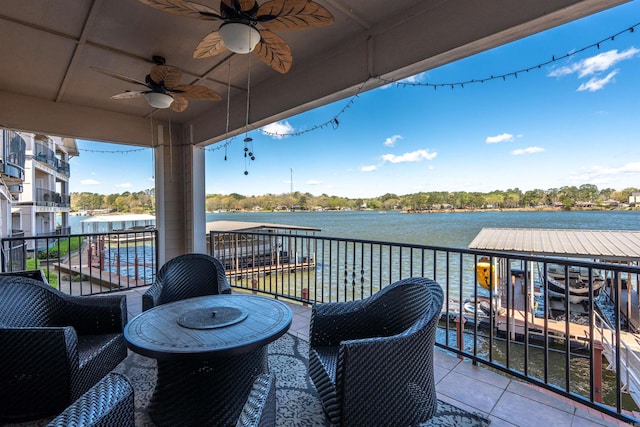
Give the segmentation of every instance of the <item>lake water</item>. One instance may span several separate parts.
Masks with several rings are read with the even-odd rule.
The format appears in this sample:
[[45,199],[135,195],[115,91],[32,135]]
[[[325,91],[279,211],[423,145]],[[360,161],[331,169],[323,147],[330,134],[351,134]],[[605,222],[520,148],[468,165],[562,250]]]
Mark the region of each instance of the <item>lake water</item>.
[[640,230],[640,211],[574,211],[532,212],[473,212],[461,213],[455,212],[407,214],[396,211],[347,211],[341,212],[233,213],[207,213],[207,221],[226,220],[264,222],[316,227],[322,230],[319,235],[331,237],[364,239],[462,248],[466,248],[476,235],[485,227],[518,228],[563,228],[609,230]]
[[[318,235],[341,238],[350,238],[462,248],[466,248],[483,227],[520,228],[554,228],[612,230],[640,230],[640,211],[623,211],[614,210],[610,211],[496,212],[455,212],[407,214],[396,211],[341,211],[319,212],[271,212],[207,213],[206,221],[224,220],[262,222],[315,227],[322,230]],[[73,233],[81,233],[80,221],[88,217],[72,216],[70,220]]]

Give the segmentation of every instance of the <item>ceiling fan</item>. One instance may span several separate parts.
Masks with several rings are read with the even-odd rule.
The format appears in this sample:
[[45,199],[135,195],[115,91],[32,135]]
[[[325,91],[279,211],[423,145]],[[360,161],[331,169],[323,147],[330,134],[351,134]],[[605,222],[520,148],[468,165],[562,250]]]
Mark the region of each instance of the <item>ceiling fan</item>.
[[165,59],[160,56],[154,56],[152,61],[156,64],[151,68],[150,72],[143,81],[117,73],[93,67],[89,67],[93,70],[126,82],[132,83],[146,87],[146,90],[128,91],[111,96],[112,99],[126,99],[144,96],[151,107],[158,108],[170,108],[177,112],[182,112],[187,108],[188,104],[187,98],[191,99],[210,100],[221,100],[221,96],[215,91],[204,86],[196,85],[180,84],[182,71],[173,66],[165,65]]
[[207,58],[228,49],[236,53],[248,53],[253,51],[260,59],[280,73],[288,72],[292,64],[291,50],[285,41],[274,32],[321,27],[334,23],[334,17],[326,8],[310,0],[270,0],[260,5],[254,0],[221,0],[219,12],[207,6],[186,0],[138,0],[145,4],[169,13],[205,20],[218,20],[222,22],[218,30],[211,32],[200,41],[193,54],[194,58]]

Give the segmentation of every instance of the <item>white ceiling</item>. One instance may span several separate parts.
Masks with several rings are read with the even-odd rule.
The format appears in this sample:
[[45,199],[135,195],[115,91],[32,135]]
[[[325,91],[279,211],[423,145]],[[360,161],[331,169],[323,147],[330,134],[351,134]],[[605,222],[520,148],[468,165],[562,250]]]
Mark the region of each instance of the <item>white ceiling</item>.
[[[152,55],[165,56],[167,63],[183,70],[182,83],[204,85],[222,94],[222,102],[191,101],[187,110],[180,113],[160,109],[153,113],[153,120],[168,122],[180,131],[185,142],[206,145],[224,139],[228,115],[230,135],[242,132],[245,123],[248,71],[250,67],[250,125],[256,128],[351,95],[366,81],[365,90],[382,85],[383,81],[373,78],[400,79],[626,2],[621,0],[315,0],[333,13],[336,22],[329,27],[278,33],[292,48],[294,65],[287,74],[277,73],[252,55],[234,55],[227,52],[207,59],[193,59],[192,52],[201,38],[218,27],[217,23],[168,14],[134,0],[3,0],[0,4],[0,127],[87,139],[145,146],[151,143],[149,119],[152,110],[143,98],[112,100],[111,95],[139,87],[94,71],[89,67],[97,67],[143,80],[153,65]],[[217,10],[220,2],[208,0],[196,0]]]

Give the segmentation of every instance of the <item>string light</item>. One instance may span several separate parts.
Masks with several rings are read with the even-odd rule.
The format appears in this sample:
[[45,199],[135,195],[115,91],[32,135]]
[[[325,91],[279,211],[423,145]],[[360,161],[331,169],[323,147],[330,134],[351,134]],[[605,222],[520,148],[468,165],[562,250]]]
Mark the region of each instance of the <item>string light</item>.
[[78,151],[95,153],[112,154],[119,154],[135,152],[144,151],[150,149],[154,147],[149,147],[145,148],[132,149],[124,150],[104,150],[84,149],[78,148]]
[[356,92],[350,99],[344,107],[334,116],[329,120],[325,122],[311,127],[301,131],[291,132],[286,133],[272,132],[267,131],[263,129],[262,133],[268,136],[283,138],[283,137],[296,136],[300,136],[307,133],[324,128],[331,127],[335,130],[339,127],[339,123],[338,118],[344,113],[353,105],[355,101],[359,96],[365,85],[370,79],[367,79],[359,86]]
[[[498,75],[494,75],[484,78],[451,83],[430,83],[398,81],[386,79],[378,76],[371,76],[360,85],[355,93],[341,110],[329,120],[301,131],[283,133],[275,132],[270,132],[262,129],[262,133],[268,136],[281,138],[295,136],[301,136],[307,133],[329,127],[332,127],[335,131],[339,126],[339,122],[338,118],[348,109],[352,106],[364,87],[366,83],[372,79],[376,79],[384,82],[388,84],[392,84],[403,87],[433,87],[434,91],[441,87],[448,87],[453,90],[457,87],[464,88],[465,85],[480,83],[484,83],[492,80],[501,79],[506,82],[508,78],[513,77],[517,79],[519,74],[527,73],[554,63],[571,57],[595,47],[599,50],[602,44],[615,41],[616,37],[628,32],[634,34],[636,27],[640,27],[640,22],[597,42],[565,54],[561,56],[552,55],[551,60],[547,61],[525,68]],[[224,148],[226,154],[226,148],[234,141],[234,137],[221,144],[215,144],[215,147],[207,148],[206,151],[215,151]]]
[[599,49],[603,43],[615,41],[616,37],[628,32],[634,33],[636,27],[640,26],[640,23],[637,24],[599,41],[584,47],[565,54],[561,56],[552,55],[552,59],[536,65],[499,75],[493,75],[480,79],[474,79],[460,82],[438,83],[412,82],[399,80],[399,81],[387,79],[379,76],[375,78],[388,84],[393,84],[399,87],[433,87],[435,91],[439,87],[449,87],[453,90],[456,87],[464,88],[464,85],[479,83],[483,83],[498,79],[505,81],[510,77],[518,78],[518,74],[527,73],[554,63],[571,57],[590,49],[595,48]]

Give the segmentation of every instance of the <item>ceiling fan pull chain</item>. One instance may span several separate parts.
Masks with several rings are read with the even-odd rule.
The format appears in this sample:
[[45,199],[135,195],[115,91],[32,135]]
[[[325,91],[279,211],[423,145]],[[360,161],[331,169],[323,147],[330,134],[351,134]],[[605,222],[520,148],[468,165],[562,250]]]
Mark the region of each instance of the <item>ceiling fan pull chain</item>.
[[155,146],[154,135],[153,120],[153,116],[154,110],[152,110],[150,116],[150,127],[151,145],[152,151],[151,149],[152,157],[151,162],[152,172],[152,176],[155,182]]
[[248,175],[247,160],[248,154],[253,161],[254,158],[253,153],[249,151],[247,144],[253,140],[248,135],[249,116],[250,100],[250,87],[251,65],[251,56],[247,55],[248,60],[249,64],[248,66],[247,89],[247,97],[246,110],[245,127],[244,150],[245,164],[245,168],[244,175]]
[[171,118],[171,113],[169,110],[169,139],[170,159],[170,182],[173,182],[173,163],[172,144],[172,139]]

